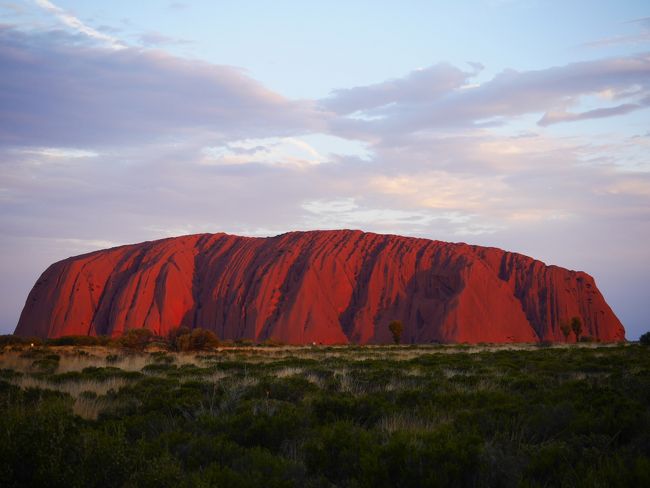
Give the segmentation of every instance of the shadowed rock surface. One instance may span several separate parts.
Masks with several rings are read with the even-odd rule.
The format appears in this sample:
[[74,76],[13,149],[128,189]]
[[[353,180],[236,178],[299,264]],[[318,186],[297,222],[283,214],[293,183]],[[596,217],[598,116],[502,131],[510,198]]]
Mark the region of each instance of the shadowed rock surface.
[[125,329],[145,327],[162,336],[178,325],[211,329],[222,339],[271,339],[288,343],[391,343],[388,322],[397,319],[405,324],[402,342],[498,342],[565,341],[558,324],[576,315],[582,319],[583,333],[603,341],[624,340],[624,329],[588,274],[545,264],[529,257],[492,248],[397,236],[344,230],[293,232],[269,238],[253,238],[222,234],[201,234],[128,245],[77,256],[52,264],[41,276],[29,294],[15,332],[24,336],[55,337],[66,335],[121,335]]

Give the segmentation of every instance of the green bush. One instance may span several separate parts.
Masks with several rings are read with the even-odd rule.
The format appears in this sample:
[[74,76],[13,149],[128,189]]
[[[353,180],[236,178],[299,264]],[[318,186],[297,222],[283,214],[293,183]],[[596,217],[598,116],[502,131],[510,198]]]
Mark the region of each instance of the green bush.
[[575,316],[571,318],[570,325],[573,332],[576,337],[576,342],[579,342],[582,332],[582,321],[580,317]]
[[640,344],[646,346],[650,346],[650,332],[645,332],[647,333],[642,334],[639,339]]
[[345,486],[352,485],[351,481],[367,478],[378,468],[378,443],[372,432],[368,431],[348,422],[336,422],[319,428],[305,444],[305,462],[309,473],[313,475],[321,475],[334,485]]
[[126,330],[119,340],[120,345],[129,349],[142,350],[153,340],[154,336],[151,330],[144,328],[138,328]]
[[190,329],[186,327],[181,327],[170,330],[167,338],[168,344],[171,350],[183,352],[210,350],[219,347],[219,340],[214,332],[200,328]]
[[402,335],[404,328],[404,326],[402,322],[398,320],[394,320],[389,323],[388,327],[391,334],[393,338],[394,344],[400,344]]
[[447,487],[476,486],[484,468],[481,459],[483,443],[479,435],[447,427],[436,431],[412,435],[401,433],[392,436],[388,443],[379,450],[375,474],[381,479],[373,481],[372,486],[404,486],[415,487],[420,486]]
[[41,486],[80,486],[79,462],[83,454],[82,442],[79,431],[79,421],[72,416],[69,402],[56,398],[41,397],[35,407],[21,402],[5,410],[0,417],[0,469],[3,485],[8,487]]
[[19,345],[23,344],[28,343],[26,338],[11,334],[6,335],[0,335],[0,348],[11,345]]
[[[74,370],[59,374],[51,372],[60,357],[47,347],[22,348],[4,351],[0,380],[0,485],[10,487],[37,486],[95,487],[106,486],[395,487],[436,486],[646,486],[650,485],[650,357],[642,347],[536,348],[471,353],[455,347],[441,350],[383,347],[230,350],[217,354],[177,355],[167,352],[125,354],[122,360],[98,368],[95,354],[74,357]],[[42,382],[48,389],[20,387]],[[75,391],[75,400],[64,391]]]
[[86,346],[105,345],[109,342],[110,338],[106,336],[70,335],[72,336],[63,336],[47,340],[46,344],[54,346]]
[[53,374],[58,368],[59,364],[59,360],[57,355],[56,359],[49,357],[44,358],[33,361],[32,366],[32,370],[36,372],[43,373]]

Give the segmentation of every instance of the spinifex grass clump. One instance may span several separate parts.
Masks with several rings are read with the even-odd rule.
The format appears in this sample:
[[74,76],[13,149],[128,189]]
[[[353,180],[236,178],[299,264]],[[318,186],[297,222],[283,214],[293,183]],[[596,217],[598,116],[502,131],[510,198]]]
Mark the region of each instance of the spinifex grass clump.
[[650,486],[650,356],[643,346],[498,347],[486,346],[323,347],[229,348],[200,353],[146,352],[94,349],[72,350],[60,347],[5,350],[0,357],[0,472],[3,486],[307,486],[318,487],[341,486]]

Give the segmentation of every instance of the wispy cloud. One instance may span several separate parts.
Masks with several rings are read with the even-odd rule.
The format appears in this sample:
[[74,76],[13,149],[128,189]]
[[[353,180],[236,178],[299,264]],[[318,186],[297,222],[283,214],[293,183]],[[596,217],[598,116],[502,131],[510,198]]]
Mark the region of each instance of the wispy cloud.
[[181,45],[190,44],[193,42],[185,39],[180,39],[165,35],[159,32],[152,31],[148,31],[138,36],[138,40],[140,45],[147,47],[154,47],[174,45]]
[[[412,73],[403,78],[383,83],[336,91],[320,103],[342,116],[332,122],[333,131],[353,137],[373,137],[395,133],[405,133],[437,129],[462,129],[503,125],[509,119],[529,114],[546,113],[540,120],[540,125],[563,121],[572,121],[613,116],[648,107],[645,102],[631,102],[615,108],[599,107],[575,116],[560,118],[551,114],[565,113],[568,107],[579,104],[582,98],[609,90],[619,94],[618,98],[645,99],[650,93],[650,55],[641,55],[572,63],[562,66],[532,71],[505,70],[490,80],[470,89],[462,89],[473,74],[445,65],[438,65],[418,73]],[[348,116],[354,110],[363,112],[372,117]]]
[[603,47],[628,44],[629,45],[637,45],[650,43],[650,17],[643,17],[625,22],[625,24],[633,25],[642,31],[634,34],[623,35],[619,36],[608,37],[585,43],[581,46],[588,47]]
[[103,42],[114,49],[121,49],[126,47],[123,43],[116,38],[107,34],[100,32],[85,24],[78,18],[52,3],[48,0],[35,0],[37,5],[47,11],[53,14],[65,25],[80,33],[81,33],[95,40]]
[[169,4],[169,8],[175,10],[185,10],[189,8],[188,4],[184,2],[172,2]]
[[557,123],[602,118],[627,114],[634,111],[646,108],[650,105],[650,98],[646,98],[639,103],[630,103],[622,104],[612,107],[599,108],[579,113],[572,113],[564,111],[552,111],[546,112],[539,122],[539,126],[546,126]]

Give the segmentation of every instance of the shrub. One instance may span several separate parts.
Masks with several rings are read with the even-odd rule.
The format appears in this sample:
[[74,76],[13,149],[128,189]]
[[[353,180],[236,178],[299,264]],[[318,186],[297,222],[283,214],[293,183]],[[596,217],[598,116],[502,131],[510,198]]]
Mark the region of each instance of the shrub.
[[400,344],[401,338],[404,328],[404,326],[402,322],[398,320],[394,320],[389,323],[389,329],[391,333],[395,344]]
[[478,486],[477,480],[483,467],[481,461],[482,440],[477,434],[448,427],[442,427],[434,432],[423,432],[414,436],[403,433],[399,433],[391,437],[387,444],[381,447],[378,456],[377,476],[384,478],[376,481],[372,485],[395,486],[438,486],[442,487],[459,486]]
[[177,351],[179,350],[179,339],[184,336],[188,335],[190,333],[190,329],[185,326],[180,326],[170,330],[167,336],[168,345],[170,349]]
[[579,342],[585,343],[589,343],[598,342],[596,338],[587,335],[587,336],[581,336]]
[[142,328],[135,329],[130,329],[123,334],[119,341],[122,346],[130,349],[143,350],[149,343],[153,339],[153,334],[150,329]]
[[305,454],[305,463],[311,475],[324,475],[331,484],[347,486],[354,485],[349,481],[361,478],[375,470],[375,464],[378,460],[377,449],[379,444],[370,432],[348,422],[338,422],[326,425],[315,431],[313,437],[307,441],[304,448]]
[[574,333],[576,337],[576,342],[579,342],[582,331],[582,322],[580,318],[576,316],[571,319],[571,328]]
[[560,329],[565,339],[565,342],[568,342],[568,338],[571,332],[571,327],[570,323],[564,320],[560,323]]
[[215,333],[211,331],[200,328],[197,328],[191,331],[190,338],[190,349],[195,351],[215,348],[219,346],[219,341]]
[[45,342],[49,345],[58,346],[87,346],[100,345],[100,338],[93,336],[71,335],[69,336],[62,336],[57,338],[49,339]]
[[25,344],[27,341],[25,338],[12,334],[6,335],[0,335],[0,347],[11,345]]
[[442,353],[422,346],[412,350],[381,347],[351,347],[198,353],[189,358],[163,352],[145,354],[114,351],[104,364],[102,354],[73,357],[67,353],[59,359],[74,362],[74,371],[51,374],[60,357],[46,347],[16,346],[17,351],[3,351],[0,367],[23,370],[0,369],[0,478],[2,486],[179,486],[304,487],[515,486],[649,486],[650,403],[650,356],[648,347],[593,347],[486,351],[468,354],[465,346],[446,347]]
[[650,332],[645,332],[647,333],[642,334],[639,339],[640,344],[646,346],[650,346]]
[[3,486],[75,486],[74,480],[80,481],[74,467],[82,452],[78,421],[73,417],[68,401],[55,398],[44,399],[41,395],[38,408],[29,408],[22,404],[17,404],[5,410],[0,418],[0,464]]
[[7,346],[32,345],[30,346],[41,346],[43,343],[43,339],[36,337],[24,337],[13,334],[7,335],[0,335],[0,348]]
[[49,374],[53,374],[57,369],[59,365],[59,355],[49,355],[45,357],[32,362],[32,370],[43,373]]
[[176,487],[180,486],[183,480],[182,468],[178,460],[174,458],[167,452],[163,452],[162,454],[153,456],[146,457],[142,455],[139,465],[128,481],[127,486],[148,487],[162,488],[165,487]]
[[197,351],[215,348],[219,346],[219,341],[215,333],[206,329],[198,328],[191,330],[186,327],[180,327],[172,329],[168,335],[168,343],[171,350],[178,351]]

